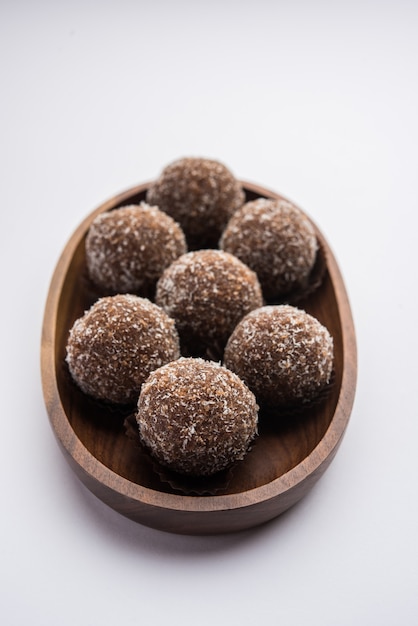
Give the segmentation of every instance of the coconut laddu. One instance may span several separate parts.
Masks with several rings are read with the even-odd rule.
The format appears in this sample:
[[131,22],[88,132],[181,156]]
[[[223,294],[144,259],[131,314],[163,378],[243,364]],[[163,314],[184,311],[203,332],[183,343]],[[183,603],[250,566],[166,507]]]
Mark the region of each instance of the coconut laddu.
[[267,301],[279,299],[294,290],[303,288],[307,285],[309,277],[315,263],[318,245],[316,235],[312,224],[307,217],[298,207],[283,199],[273,199],[259,198],[245,204],[232,216],[225,229],[220,240],[220,248],[236,256],[256,273],[262,287],[264,296]]
[[189,249],[198,249],[212,247],[217,247],[220,235],[232,214],[245,202],[245,195],[240,183],[225,165],[216,160],[196,157],[187,157],[174,161],[165,167],[156,181],[151,184],[147,192],[147,202],[156,205],[179,223],[185,233]]
[[143,385],[139,399],[136,417],[142,442],[156,460],[169,469],[182,474],[194,476],[209,476],[227,468],[237,461],[244,458],[257,434],[258,408],[254,395],[238,376],[217,363],[194,358],[181,358],[154,371]]
[[123,294],[101,298],[73,324],[68,337],[66,359],[72,378],[82,391],[97,399],[117,404],[136,403],[142,384],[153,370],[180,356],[178,335],[173,321],[158,307],[146,299],[128,294]]
[[255,273],[233,255],[219,250],[210,249],[190,252],[180,257],[167,268],[157,283],[155,302],[175,320],[181,339],[190,344],[193,340],[207,344],[216,344],[222,349],[239,320],[252,310],[261,306],[263,302],[261,288]]
[[228,341],[224,355],[224,364],[242,379],[254,393],[260,404],[269,406],[292,405],[309,401],[315,398],[329,383],[333,366],[333,340],[328,330],[314,317],[303,310],[289,305],[273,305],[260,308],[248,314],[237,326]]
[[157,281],[165,269],[178,257],[187,251],[185,236],[180,226],[169,216],[155,207],[142,202],[140,205],[130,205],[100,214],[92,223],[86,236],[86,262],[88,274],[92,282],[105,295],[120,293],[131,293],[148,297],[153,295]]

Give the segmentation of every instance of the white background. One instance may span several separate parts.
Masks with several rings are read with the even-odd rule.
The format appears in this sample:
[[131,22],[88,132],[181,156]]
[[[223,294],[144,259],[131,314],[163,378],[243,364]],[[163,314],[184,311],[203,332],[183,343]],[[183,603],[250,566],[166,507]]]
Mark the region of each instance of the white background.
[[[417,288],[418,4],[413,1],[231,1],[43,1],[1,0],[0,5],[1,114],[0,118],[1,224],[1,418],[0,617],[6,626],[97,626],[139,624],[274,624],[322,626],[409,625],[418,624],[418,534]],[[355,406],[346,436],[334,462],[319,483],[301,503],[269,524],[249,532],[209,538],[177,536],[142,527],[110,510],[87,491],[68,467],[54,439],[43,402],[39,369],[39,349],[43,310],[51,275],[62,248],[80,221],[99,204],[123,190],[156,177],[164,165],[182,156],[206,156],[224,161],[239,178],[267,186],[291,198],[312,216],[333,248],[345,279],[358,334],[359,376]]]

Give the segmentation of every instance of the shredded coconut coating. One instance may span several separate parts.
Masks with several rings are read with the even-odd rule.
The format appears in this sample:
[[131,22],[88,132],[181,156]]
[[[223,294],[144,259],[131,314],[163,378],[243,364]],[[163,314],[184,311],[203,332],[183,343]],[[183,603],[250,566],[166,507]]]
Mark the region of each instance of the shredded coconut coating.
[[227,344],[224,355],[224,364],[244,380],[261,404],[270,405],[288,405],[311,400],[329,383],[333,365],[333,340],[328,330],[315,318],[304,311],[288,305],[264,306],[246,316],[238,325],[232,334]]
[[70,372],[74,380],[85,393],[98,399],[118,404],[127,404],[137,401],[141,386],[153,370],[180,356],[178,335],[173,321],[159,307],[147,300],[130,294],[102,297],[80,318],[74,322],[69,335],[66,358]]
[[161,210],[167,213],[180,223],[185,233],[190,249],[195,249],[209,247],[217,247],[220,235],[230,217],[245,202],[245,196],[241,185],[224,165],[218,161],[202,158],[191,157],[178,160],[168,165],[162,172],[159,178],[152,184],[147,193],[147,201],[158,206]]
[[263,302],[261,288],[255,273],[234,256],[222,251],[209,249],[190,252],[178,258],[163,274],[157,284],[156,295],[156,303],[164,309],[175,321],[181,337],[191,337],[204,342],[214,341],[224,345],[239,320],[252,310],[261,306]]
[[218,363],[192,358],[181,358],[152,373],[142,388],[138,403],[137,420],[140,436],[144,444],[161,464],[179,473],[197,476],[208,476],[226,468],[236,461],[243,459],[257,433],[258,409],[254,395],[238,377]]
[[298,207],[287,201],[260,198],[247,203],[232,216],[221,237],[220,248],[235,255],[256,272],[263,290],[264,297],[269,300],[285,295],[295,289],[305,286],[315,262],[318,245],[314,228],[305,214]]
[[143,203],[139,205],[131,205],[100,214],[90,226],[86,240],[86,260],[88,273],[93,283],[107,294],[118,293],[132,293],[149,296],[163,271],[178,257],[187,251],[184,233],[175,221],[156,207]]

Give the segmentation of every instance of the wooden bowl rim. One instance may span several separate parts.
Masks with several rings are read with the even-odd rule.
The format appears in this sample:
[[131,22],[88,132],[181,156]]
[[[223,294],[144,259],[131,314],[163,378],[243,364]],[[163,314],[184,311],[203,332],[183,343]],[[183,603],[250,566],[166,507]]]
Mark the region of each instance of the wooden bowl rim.
[[[343,368],[341,385],[337,405],[331,422],[320,442],[300,463],[284,474],[264,485],[239,493],[209,496],[171,494],[154,490],[131,481],[114,472],[98,460],[84,445],[71,426],[61,402],[56,375],[54,346],[55,342],[55,326],[62,287],[75,251],[93,219],[99,214],[126,203],[130,198],[146,191],[151,182],[146,182],[133,187],[117,195],[100,205],[81,222],[68,241],[58,261],[52,277],[46,302],[42,330],[41,363],[42,386],[49,419],[55,435],[65,452],[89,477],[124,497],[145,505],[168,510],[202,512],[209,512],[244,508],[276,498],[291,490],[317,472],[326,459],[334,455],[346,430],[354,401],[357,373],[357,357],[354,325],[347,294],[341,274],[333,254],[323,235],[309,217],[327,250],[327,267],[333,284],[339,311],[344,307],[345,315],[339,318],[342,326]],[[250,182],[240,181],[244,189],[256,195],[286,199],[282,195]]]

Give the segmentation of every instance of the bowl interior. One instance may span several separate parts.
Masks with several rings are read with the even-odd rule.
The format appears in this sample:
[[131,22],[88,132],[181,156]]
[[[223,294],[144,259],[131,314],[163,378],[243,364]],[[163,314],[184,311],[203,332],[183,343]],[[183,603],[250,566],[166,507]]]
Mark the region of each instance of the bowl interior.
[[[66,345],[69,331],[74,321],[93,303],[97,296],[91,292],[86,277],[84,244],[89,223],[97,213],[97,211],[84,223],[85,231],[80,237],[70,261],[64,280],[58,302],[55,333],[55,366],[58,391],[66,417],[77,436],[88,451],[105,466],[118,475],[144,487],[164,493],[177,493],[176,488],[164,480],[154,470],[152,465],[139,451],[132,439],[127,436],[124,424],[126,413],[96,403],[81,393],[70,378],[65,362]],[[222,490],[222,494],[236,494],[265,485],[280,477],[303,461],[314,449],[324,436],[333,418],[340,394],[344,361],[342,329],[337,297],[329,272],[325,269],[321,285],[303,300],[298,301],[297,305],[313,315],[328,328],[334,340],[335,359],[333,381],[326,393],[318,402],[284,415],[277,411],[260,411],[259,436],[245,460],[235,466]],[[125,195],[110,208],[141,202],[145,198],[146,188]],[[321,233],[317,232],[321,248],[322,261],[326,264],[329,251]],[[261,194],[250,187],[245,187],[247,200],[267,194]]]

